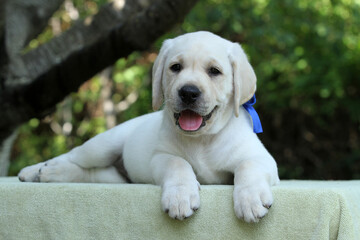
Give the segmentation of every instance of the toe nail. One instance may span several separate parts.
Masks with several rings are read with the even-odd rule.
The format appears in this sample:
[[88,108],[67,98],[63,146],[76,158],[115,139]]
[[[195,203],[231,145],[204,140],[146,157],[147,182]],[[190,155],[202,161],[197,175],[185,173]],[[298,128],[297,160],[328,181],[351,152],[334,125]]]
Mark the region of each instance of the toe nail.
[[271,204],[269,205],[263,205],[265,208],[270,209],[272,205]]

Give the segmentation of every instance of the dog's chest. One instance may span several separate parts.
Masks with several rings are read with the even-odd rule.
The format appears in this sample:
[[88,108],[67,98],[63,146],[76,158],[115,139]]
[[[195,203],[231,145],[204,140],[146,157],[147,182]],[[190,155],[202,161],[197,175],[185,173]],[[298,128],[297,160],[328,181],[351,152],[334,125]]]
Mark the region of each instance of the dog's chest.
[[228,172],[222,170],[221,163],[214,153],[215,149],[203,145],[193,144],[187,148],[185,159],[190,163],[197,177],[197,180],[202,184],[217,184],[232,183],[232,173]]

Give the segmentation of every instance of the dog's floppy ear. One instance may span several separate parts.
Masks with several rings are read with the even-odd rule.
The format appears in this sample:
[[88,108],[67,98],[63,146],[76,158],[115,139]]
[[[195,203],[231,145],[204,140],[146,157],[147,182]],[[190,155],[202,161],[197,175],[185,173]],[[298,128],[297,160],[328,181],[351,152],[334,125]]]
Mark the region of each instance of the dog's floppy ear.
[[169,48],[171,47],[172,43],[171,39],[167,40],[165,40],[155,61],[153,66],[152,75],[152,104],[153,110],[157,110],[162,106],[163,100],[163,86],[162,82],[164,70],[164,66]]
[[241,47],[238,43],[232,43],[232,46],[230,47],[229,56],[232,67],[233,73],[233,78],[234,100],[234,108],[235,106],[234,112],[237,118],[239,115],[239,107],[243,104],[250,100],[255,93],[256,89],[256,76],[254,71],[248,60],[246,55]]

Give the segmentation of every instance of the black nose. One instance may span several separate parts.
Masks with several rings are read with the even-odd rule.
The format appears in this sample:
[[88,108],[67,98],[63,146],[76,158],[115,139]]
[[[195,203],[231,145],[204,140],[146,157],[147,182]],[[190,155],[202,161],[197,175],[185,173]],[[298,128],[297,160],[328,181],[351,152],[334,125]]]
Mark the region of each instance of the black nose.
[[188,104],[194,103],[200,96],[201,94],[201,92],[196,86],[192,85],[185,85],[180,89],[178,93],[183,103]]

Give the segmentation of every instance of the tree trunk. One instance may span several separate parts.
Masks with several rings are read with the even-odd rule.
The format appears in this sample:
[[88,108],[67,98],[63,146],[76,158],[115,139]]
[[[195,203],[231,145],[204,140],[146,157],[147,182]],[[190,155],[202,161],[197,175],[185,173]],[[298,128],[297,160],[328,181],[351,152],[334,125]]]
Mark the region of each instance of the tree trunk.
[[8,170],[10,163],[10,157],[11,151],[14,141],[15,141],[18,134],[19,133],[15,130],[8,138],[4,140],[0,146],[0,176],[7,176]]

